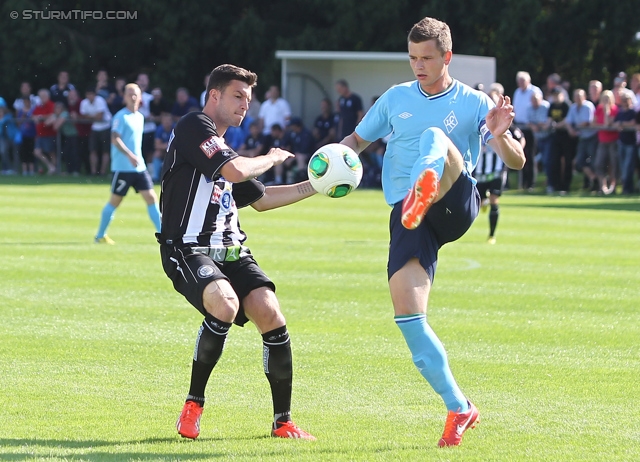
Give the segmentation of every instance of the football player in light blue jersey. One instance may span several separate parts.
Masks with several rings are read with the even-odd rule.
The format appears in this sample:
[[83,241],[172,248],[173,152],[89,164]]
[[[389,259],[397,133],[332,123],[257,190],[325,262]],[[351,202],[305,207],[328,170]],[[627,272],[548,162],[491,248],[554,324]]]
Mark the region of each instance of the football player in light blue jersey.
[[113,119],[111,133],[111,168],[114,174],[111,186],[111,196],[109,201],[102,210],[100,225],[94,240],[95,243],[114,244],[113,240],[106,235],[106,230],[112,219],[116,210],[131,186],[141,194],[147,205],[147,211],[158,233],[160,232],[161,222],[157,196],[153,188],[153,183],[147,169],[142,153],[142,142],[144,123],[144,117],[138,110],[142,101],[140,87],[136,84],[130,83],[125,86],[124,95],[125,108],[117,112]]
[[507,133],[515,114],[508,97],[501,97],[495,105],[486,95],[455,80],[449,75],[448,66],[452,58],[452,44],[449,26],[428,16],[413,26],[408,37],[409,62],[417,80],[392,87],[376,101],[352,134],[341,141],[359,153],[373,141],[391,133],[384,156],[382,177],[385,200],[391,206],[388,278],[396,322],[406,340],[416,366],[427,381],[442,398],[448,410],[444,431],[438,443],[439,447],[459,445],[466,429],[474,427],[478,420],[478,410],[463,394],[454,379],[442,344],[426,320],[427,303],[436,268],[438,251],[445,243],[455,241],[467,231],[478,213],[480,198],[471,173],[476,163],[482,142],[488,143],[509,168],[521,169],[525,163],[522,147]]

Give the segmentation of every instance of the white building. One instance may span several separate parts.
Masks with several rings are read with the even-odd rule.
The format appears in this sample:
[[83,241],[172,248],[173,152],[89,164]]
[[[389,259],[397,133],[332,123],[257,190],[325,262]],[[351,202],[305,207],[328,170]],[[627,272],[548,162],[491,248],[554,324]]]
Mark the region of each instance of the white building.
[[[335,104],[338,96],[334,89],[336,80],[345,79],[349,84],[351,91],[361,96],[365,112],[371,106],[373,97],[380,95],[392,85],[414,79],[410,66],[407,53],[397,52],[349,52],[315,51],[295,51],[277,50],[276,58],[281,59],[282,79],[281,85],[282,95],[291,105],[292,114],[301,117],[307,127],[311,127],[319,112],[320,101],[327,96]],[[450,74],[455,78],[473,87],[480,83],[487,89],[491,83],[495,82],[496,68],[496,59],[491,57],[460,55],[454,53],[449,68]]]

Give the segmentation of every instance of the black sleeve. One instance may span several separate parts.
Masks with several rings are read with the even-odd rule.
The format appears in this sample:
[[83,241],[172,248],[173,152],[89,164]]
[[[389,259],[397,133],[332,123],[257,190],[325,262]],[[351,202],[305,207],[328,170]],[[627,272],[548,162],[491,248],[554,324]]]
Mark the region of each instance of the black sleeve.
[[264,196],[265,190],[265,186],[259,181],[255,179],[250,180],[239,183],[233,183],[232,195],[238,209],[245,207],[257,201]]
[[201,173],[209,178],[213,178],[225,163],[234,158],[238,157],[237,153],[227,146],[223,138],[218,135],[212,120],[202,112],[193,112],[186,115],[179,121],[174,130],[175,136],[171,143],[170,151],[175,148],[181,156]]

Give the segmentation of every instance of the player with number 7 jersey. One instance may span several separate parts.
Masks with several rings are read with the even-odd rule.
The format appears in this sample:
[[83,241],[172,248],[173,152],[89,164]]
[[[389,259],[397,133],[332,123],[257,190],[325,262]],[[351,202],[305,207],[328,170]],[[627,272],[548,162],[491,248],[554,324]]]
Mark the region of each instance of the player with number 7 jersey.
[[111,185],[111,197],[103,209],[98,231],[94,239],[94,243],[114,245],[114,241],[105,233],[113,218],[115,211],[126,195],[131,186],[141,195],[147,206],[147,212],[158,233],[160,230],[161,222],[157,196],[153,188],[153,184],[141,152],[144,118],[139,109],[141,102],[141,90],[137,84],[131,83],[125,86],[124,97],[125,107],[116,113],[113,119],[111,131],[111,169],[114,173]]

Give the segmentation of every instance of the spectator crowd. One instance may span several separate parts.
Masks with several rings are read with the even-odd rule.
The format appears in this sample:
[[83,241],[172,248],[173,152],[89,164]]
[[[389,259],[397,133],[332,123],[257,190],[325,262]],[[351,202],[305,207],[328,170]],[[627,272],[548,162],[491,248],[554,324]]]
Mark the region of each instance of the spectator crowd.
[[[631,76],[628,89],[627,75],[623,72],[617,73],[610,90],[603,89],[603,83],[595,79],[589,82],[587,88],[575,88],[569,98],[569,85],[556,73],[549,75],[543,88],[533,85],[529,73],[522,71],[516,75],[517,88],[512,98],[515,115],[514,121],[524,134],[527,163],[521,174],[519,187],[528,191],[536,187],[537,173],[543,171],[546,184],[540,185],[546,188],[547,193],[564,195],[570,190],[574,173],[582,174],[582,188],[596,194],[609,195],[618,192],[631,195],[639,190],[635,178],[639,176],[640,116],[640,72]],[[500,87],[492,86],[490,91],[499,91]]]
[[[515,114],[515,125],[523,133],[527,163],[520,175],[518,188],[528,190],[541,185],[550,193],[565,194],[570,190],[574,173],[583,175],[583,188],[597,194],[614,194],[618,185],[623,194],[633,194],[639,189],[634,177],[639,176],[640,116],[640,74],[633,74],[628,82],[624,71],[616,75],[611,90],[604,90],[601,82],[592,80],[586,89],[576,88],[569,97],[569,85],[557,74],[550,74],[542,88],[534,85],[529,74],[523,71],[516,75],[517,88],[512,97]],[[30,82],[23,82],[12,106],[0,95],[0,158],[2,175],[19,174],[105,175],[109,173],[111,118],[123,105],[123,91],[127,80],[121,77],[111,78],[105,69],[96,72],[96,82],[81,93],[70,81],[68,71],[59,71],[55,85],[33,92]],[[348,82],[341,78],[334,84],[338,100],[322,99],[312,127],[306,127],[302,119],[292,114],[289,103],[281,96],[277,85],[270,86],[261,103],[255,94],[242,125],[230,128],[224,136],[228,145],[242,155],[252,157],[267,153],[271,147],[282,147],[294,153],[296,157],[266,173],[261,180],[268,184],[282,184],[300,181],[306,177],[306,166],[313,151],[326,144],[339,141],[354,130],[365,111],[361,97],[350,90]],[[188,112],[201,110],[205,102],[206,90],[196,99],[185,87],[177,88],[173,102],[165,97],[160,87],[151,87],[148,74],[139,73],[135,81],[142,90],[141,112],[145,119],[142,151],[154,181],[158,182],[164,153],[174,124]],[[373,142],[361,156],[364,166],[363,186],[378,187],[386,140]],[[487,89],[489,94],[505,94],[502,84],[494,83]],[[203,80],[206,89],[208,75]]]

